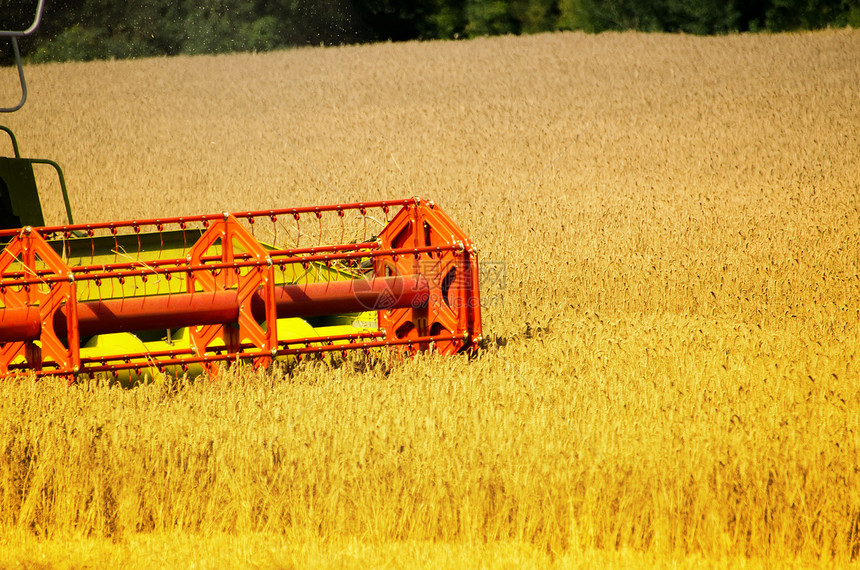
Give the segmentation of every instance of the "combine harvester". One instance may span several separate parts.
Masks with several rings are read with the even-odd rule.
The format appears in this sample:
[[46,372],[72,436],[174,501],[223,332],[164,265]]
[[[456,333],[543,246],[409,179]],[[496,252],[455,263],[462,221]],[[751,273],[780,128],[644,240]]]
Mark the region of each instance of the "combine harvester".
[[[13,157],[0,157],[0,378],[18,375],[61,376],[73,381],[78,375],[110,374],[128,383],[169,374],[216,374],[220,365],[244,361],[265,368],[274,361],[389,347],[408,353],[431,349],[446,355],[477,348],[481,331],[477,256],[473,243],[435,203],[417,198],[399,200],[74,225],[61,168],[53,161],[21,157],[12,130],[0,127],[9,136]],[[37,163],[56,168],[69,223],[46,228],[33,169]],[[39,1],[33,23],[26,31],[0,31],[13,45],[22,91],[21,103],[3,112],[20,110],[28,95],[16,38],[32,33],[39,24],[44,0]]]

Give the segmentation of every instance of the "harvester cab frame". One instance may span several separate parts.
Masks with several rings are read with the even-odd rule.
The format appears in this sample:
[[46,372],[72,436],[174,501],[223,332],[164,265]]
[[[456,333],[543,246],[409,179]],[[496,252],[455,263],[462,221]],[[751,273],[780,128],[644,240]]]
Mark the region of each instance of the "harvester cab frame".
[[19,103],[12,107],[4,108],[0,107],[0,112],[14,112],[22,108],[27,98],[27,89],[23,69],[23,65],[17,40],[21,37],[25,37],[34,33],[40,24],[44,9],[44,0],[38,0],[35,10],[35,16],[30,26],[23,30],[0,30],[0,38],[9,38],[13,49],[22,94]]
[[[430,349],[445,355],[476,350],[482,341],[477,251],[471,240],[434,202],[419,198],[82,224],[74,224],[63,172],[54,161],[21,157],[13,132],[0,126],[10,137],[14,155],[0,161],[0,377],[61,375],[71,382],[81,375],[107,374],[128,383],[170,375],[218,374],[219,367],[239,362],[267,368],[275,360],[299,361],[303,358],[346,358],[350,352],[370,353],[389,348],[408,354]],[[37,163],[52,166],[59,176],[68,223],[46,227],[33,168]],[[27,94],[17,38],[34,32],[40,21],[45,0],[39,0],[35,20],[27,30],[0,33],[12,41],[22,89],[21,103],[2,111],[13,112],[23,107]]]
[[0,125],[0,129],[9,135],[13,150],[13,157],[0,157],[0,230],[17,228],[27,226],[45,226],[45,220],[33,166],[37,164],[52,166],[57,174],[64,202],[66,217],[69,225],[73,224],[72,212],[63,172],[59,164],[49,159],[21,157],[15,135],[10,128]]

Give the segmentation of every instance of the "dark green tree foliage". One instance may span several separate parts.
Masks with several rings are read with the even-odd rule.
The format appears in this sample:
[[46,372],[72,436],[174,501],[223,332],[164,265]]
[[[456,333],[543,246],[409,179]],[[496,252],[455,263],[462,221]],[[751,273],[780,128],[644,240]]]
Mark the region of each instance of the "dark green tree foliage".
[[766,26],[768,30],[775,31],[802,29],[820,29],[830,25],[841,26],[848,24],[853,10],[854,16],[860,13],[860,2],[856,1],[836,0],[772,0],[766,14]]
[[[362,24],[350,0],[284,0],[250,2],[242,0],[127,0],[123,3],[112,0],[48,0],[41,26],[33,36],[21,41],[22,52],[35,61],[125,58],[138,56],[258,51],[307,44],[351,43],[376,39]],[[3,20],[17,23],[34,17],[36,0],[2,0]],[[1,63],[11,63],[11,50],[7,49]]]
[[469,36],[498,35],[514,33],[514,24],[511,12],[512,3],[501,0],[486,1],[482,0],[466,0],[465,5],[466,22],[465,33]]
[[646,31],[682,32],[698,34],[723,33],[739,29],[741,16],[734,3],[717,0],[700,0],[696,2],[689,2],[682,0],[657,0],[650,2],[644,2],[637,0],[579,0],[567,3],[567,9],[575,14],[566,16],[573,25],[564,26],[571,29],[582,29],[592,32],[630,29]]
[[431,14],[438,9],[434,0],[367,0],[363,2],[355,2],[354,7],[365,36],[374,41],[384,41],[388,40],[401,41],[435,35],[428,23],[431,19]]
[[436,0],[434,3],[434,11],[427,20],[428,32],[427,37],[448,39],[457,38],[463,35],[466,25],[466,14],[463,0]]
[[[591,33],[612,30],[633,30],[713,34],[743,31],[814,29],[830,26],[860,26],[860,0],[616,0],[177,0],[47,0],[42,26],[33,36],[19,40],[22,52],[33,61],[76,60],[239,51],[262,51],[300,45],[336,44],[374,41],[468,37],[503,34],[524,34],[557,30],[583,30]],[[0,29],[25,29],[32,21],[37,0],[0,0]],[[13,59],[8,43],[0,54],[0,64],[8,65]]]
[[860,20],[860,0],[733,0],[726,2],[715,0],[655,0],[651,1],[635,0],[561,0],[562,20],[568,29],[582,29],[594,32],[630,29],[649,31],[682,32],[698,34],[714,34],[739,31],[820,29],[829,26],[857,25]]

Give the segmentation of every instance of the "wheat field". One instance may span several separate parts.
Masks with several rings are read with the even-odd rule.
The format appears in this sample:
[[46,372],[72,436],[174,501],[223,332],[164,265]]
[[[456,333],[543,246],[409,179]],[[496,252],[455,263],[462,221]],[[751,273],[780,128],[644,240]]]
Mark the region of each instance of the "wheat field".
[[[30,99],[22,111],[2,119],[16,131],[23,155],[53,158],[64,166],[76,222],[84,222],[422,196],[440,204],[479,246],[486,347],[477,356],[355,359],[339,367],[307,362],[290,371],[234,369],[218,380],[176,381],[123,389],[96,378],[69,388],[54,379],[0,383],[0,567],[137,567],[700,567],[845,566],[860,558],[860,31],[845,30],[797,34],[723,36],[565,33],[462,41],[295,49],[282,52],[27,66]],[[52,173],[40,172],[49,224],[63,220]],[[2,100],[16,98],[14,70],[2,69]]]

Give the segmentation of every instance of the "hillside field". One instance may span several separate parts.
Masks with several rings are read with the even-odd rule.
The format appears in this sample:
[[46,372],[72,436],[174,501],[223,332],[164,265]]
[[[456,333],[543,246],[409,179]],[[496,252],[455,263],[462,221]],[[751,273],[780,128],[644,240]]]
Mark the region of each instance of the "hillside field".
[[[458,41],[310,48],[264,53],[26,66],[29,100],[24,109],[1,120],[15,131],[23,155],[55,159],[64,167],[76,223],[422,196],[437,201],[477,244],[481,264],[485,347],[477,356],[388,358],[338,368],[308,362],[291,371],[232,370],[223,377],[120,388],[101,380],[0,382],[0,568],[141,567],[701,567],[846,566],[860,559],[860,30],[708,37],[628,33],[564,33]],[[48,224],[65,221],[51,170],[40,171]],[[0,100],[17,102],[17,75],[0,69]]]

